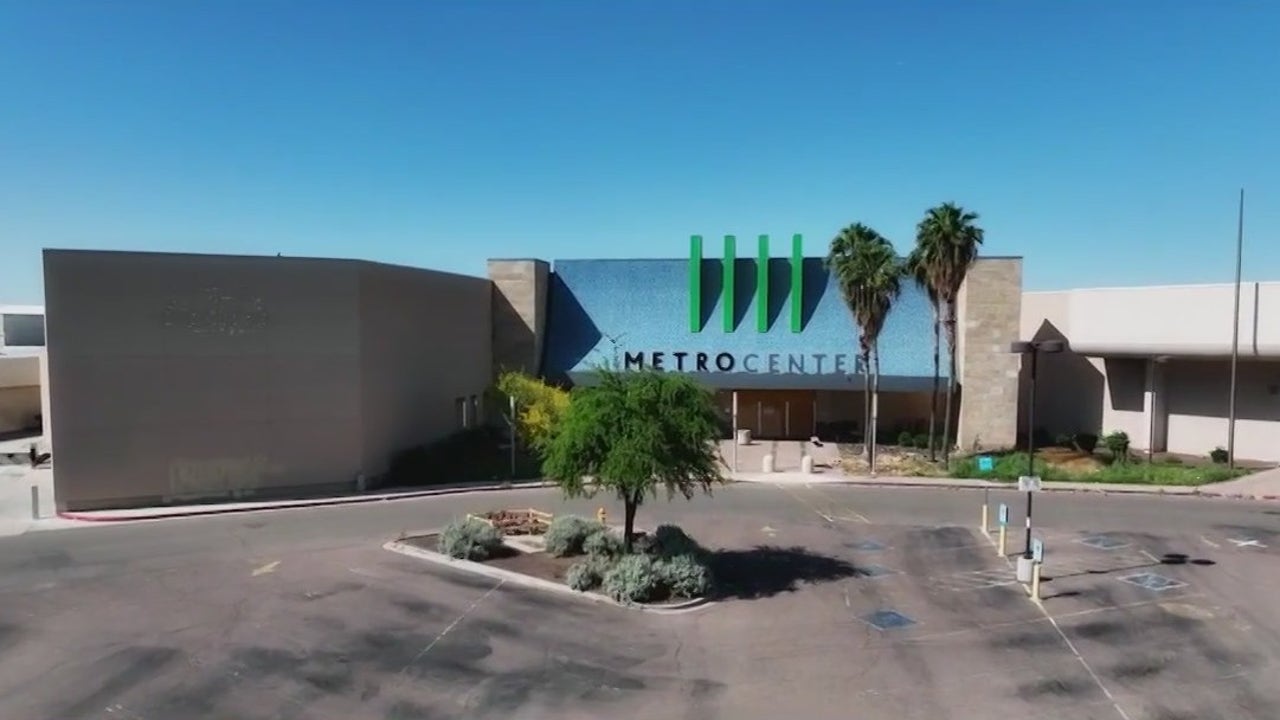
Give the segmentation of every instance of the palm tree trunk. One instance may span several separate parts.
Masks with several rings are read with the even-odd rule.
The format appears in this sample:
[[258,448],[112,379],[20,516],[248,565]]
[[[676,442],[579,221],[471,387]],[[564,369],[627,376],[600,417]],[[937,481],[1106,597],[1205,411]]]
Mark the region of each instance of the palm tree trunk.
[[874,476],[876,470],[877,453],[876,447],[878,443],[878,400],[880,371],[878,341],[874,344],[874,367],[872,377],[872,396],[871,439],[872,454],[871,471]]
[[942,441],[943,463],[948,463],[952,447],[951,438],[951,425],[953,413],[953,398],[956,387],[956,332],[954,308],[954,302],[948,302],[947,309],[946,332],[947,336],[949,359],[949,375],[946,396],[944,420],[944,429]]
[[931,462],[936,462],[937,458],[936,419],[939,394],[940,375],[941,309],[935,305],[934,310],[933,335],[933,377],[929,424],[929,456]]
[[862,354],[864,385],[864,421],[863,440],[868,466],[872,462],[871,411],[871,398],[869,378],[870,368],[870,347],[864,347]]

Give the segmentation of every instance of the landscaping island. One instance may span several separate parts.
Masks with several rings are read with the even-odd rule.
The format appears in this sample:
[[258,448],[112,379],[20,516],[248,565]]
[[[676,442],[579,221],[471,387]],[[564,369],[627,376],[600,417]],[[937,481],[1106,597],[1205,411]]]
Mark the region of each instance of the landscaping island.
[[573,515],[556,516],[533,509],[493,511],[457,519],[438,532],[405,538],[401,542],[416,548],[561,585],[579,592],[602,596],[624,605],[682,606],[705,599],[713,589],[708,552],[676,525],[660,525],[651,532],[636,532],[627,544],[620,529],[595,520]]

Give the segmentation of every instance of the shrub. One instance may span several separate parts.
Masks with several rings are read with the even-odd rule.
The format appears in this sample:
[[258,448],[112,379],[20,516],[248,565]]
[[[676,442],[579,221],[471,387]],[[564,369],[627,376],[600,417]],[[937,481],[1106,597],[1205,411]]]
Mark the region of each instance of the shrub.
[[926,433],[921,433],[914,436],[914,447],[921,449],[928,449],[930,445],[930,436]]
[[708,568],[697,556],[686,554],[672,557],[658,561],[657,566],[660,581],[671,595],[686,598],[695,598],[705,596],[711,590],[711,576]]
[[1127,462],[1130,443],[1129,435],[1122,431],[1115,431],[1106,435],[1102,440],[1104,445],[1112,455],[1114,459],[1122,463]]
[[504,372],[499,377],[496,388],[506,396],[515,398],[517,428],[521,441],[538,452],[544,452],[559,426],[560,422],[570,403],[570,395],[566,390],[546,383],[539,379],[519,372]]
[[1212,462],[1220,464],[1225,464],[1229,459],[1227,451],[1223,448],[1217,447],[1208,454]]
[[604,575],[601,581],[602,588],[607,595],[617,601],[630,603],[637,602],[647,602],[657,597],[662,587],[661,579],[653,558],[647,555],[634,554],[621,557]]
[[572,589],[584,592],[599,587],[608,568],[607,562],[597,557],[592,557],[585,560],[577,562],[569,568],[566,574],[566,583]]
[[910,431],[904,430],[897,435],[897,445],[904,448],[912,447],[915,439],[913,434]]
[[545,546],[548,553],[557,557],[564,557],[582,554],[584,550],[584,544],[589,536],[602,530],[603,526],[599,523],[579,516],[569,515],[561,515],[553,518],[544,536]]
[[683,531],[679,526],[665,524],[657,527],[653,533],[650,547],[650,551],[662,558],[670,558],[682,555],[700,555],[703,551],[700,545]]
[[1099,439],[1096,434],[1088,433],[1076,433],[1073,439],[1075,447],[1082,452],[1088,454],[1092,454],[1096,448]]
[[1060,433],[1055,436],[1054,442],[1055,446],[1067,448],[1071,448],[1074,447],[1073,436],[1068,433]]
[[621,555],[624,549],[621,537],[605,528],[599,527],[583,541],[583,551],[593,558],[611,558]]
[[497,529],[484,522],[470,518],[466,518],[459,520],[455,520],[446,525],[438,539],[438,548],[440,552],[454,558],[480,561],[488,559],[502,546],[502,533]]

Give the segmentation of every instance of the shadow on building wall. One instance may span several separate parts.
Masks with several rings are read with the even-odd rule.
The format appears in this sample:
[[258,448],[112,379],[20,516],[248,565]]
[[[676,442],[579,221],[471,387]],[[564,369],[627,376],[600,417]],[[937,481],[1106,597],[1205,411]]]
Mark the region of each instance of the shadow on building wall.
[[809,323],[824,297],[828,289],[830,278],[823,258],[804,258],[802,265],[803,288],[802,293],[802,329],[807,328]]
[[[1230,364],[1228,360],[1215,359],[1211,360],[1184,360],[1168,362],[1164,366],[1164,385],[1168,414],[1212,418],[1225,418],[1229,416],[1230,396]],[[1236,418],[1242,420],[1280,422],[1280,362],[1271,360],[1243,360],[1238,364]]]
[[[737,331],[741,328],[749,310],[752,306],[758,286],[757,277],[757,260],[738,258],[735,262],[733,321],[733,330]],[[754,326],[754,322],[750,324]]]
[[701,307],[700,329],[705,330],[710,322],[723,289],[723,259],[704,259],[700,266],[701,277],[700,282],[701,295],[700,299]]
[[1104,363],[1106,376],[1110,381],[1108,385],[1108,399],[1112,410],[1128,412],[1143,412],[1146,381],[1146,360],[1141,358],[1105,358]]
[[[1039,358],[1035,424],[1037,431],[1051,438],[1058,434],[1079,432],[1100,434],[1103,421],[1105,379],[1103,375],[1086,357],[1069,351],[1069,340],[1056,326],[1045,320],[1031,339],[1035,341],[1058,340],[1068,341],[1068,350],[1058,354],[1043,355]],[[1023,362],[1019,375],[1019,437],[1025,435],[1030,377],[1029,363]],[[1139,409],[1141,409],[1141,385],[1139,385]]]
[[557,273],[551,273],[548,282],[547,332],[543,347],[543,369],[549,380],[566,383],[569,379],[567,372],[578,365],[599,343],[604,336],[569,287]]

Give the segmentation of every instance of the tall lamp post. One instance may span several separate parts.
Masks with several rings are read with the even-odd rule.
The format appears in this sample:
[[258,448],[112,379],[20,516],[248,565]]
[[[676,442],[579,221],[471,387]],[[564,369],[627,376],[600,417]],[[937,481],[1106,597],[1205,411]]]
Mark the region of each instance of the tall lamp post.
[[[1024,360],[1029,359],[1029,390],[1026,431],[1028,459],[1027,477],[1034,477],[1034,454],[1035,448],[1034,427],[1034,419],[1036,395],[1038,357],[1041,353],[1052,354],[1062,352],[1065,348],[1065,341],[1052,339],[1039,341],[1018,341],[1010,344],[1010,351],[1022,356]],[[1026,576],[1030,578],[1030,565],[1033,557],[1032,548],[1032,521],[1033,489],[1028,488],[1026,495],[1025,538],[1024,552],[1019,563],[1019,576],[1023,575],[1023,566],[1026,565]]]

